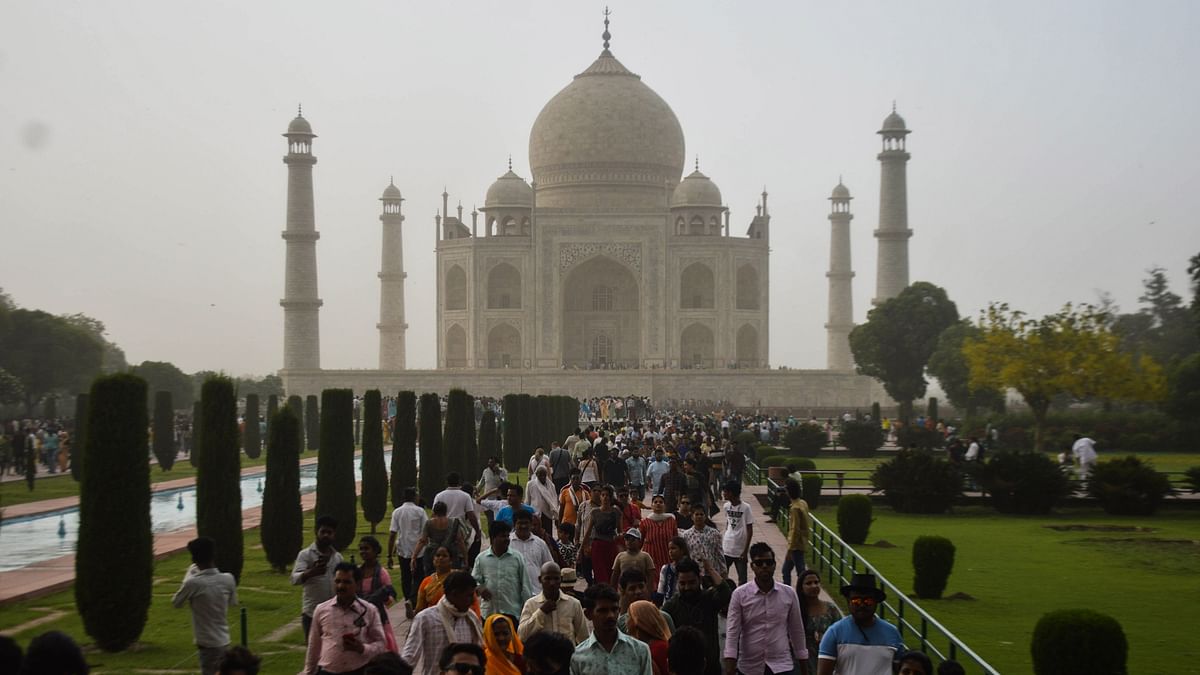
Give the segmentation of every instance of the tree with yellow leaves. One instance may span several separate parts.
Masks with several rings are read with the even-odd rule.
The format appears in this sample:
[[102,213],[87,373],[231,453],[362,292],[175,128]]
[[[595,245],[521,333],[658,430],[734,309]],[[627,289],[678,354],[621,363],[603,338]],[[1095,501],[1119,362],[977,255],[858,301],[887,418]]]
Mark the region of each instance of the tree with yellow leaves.
[[1149,356],[1135,357],[1120,350],[1120,340],[1108,327],[1108,316],[1091,305],[1072,306],[1068,304],[1058,312],[1035,320],[1003,303],[992,303],[978,320],[983,335],[964,341],[963,352],[970,367],[970,388],[1016,389],[1030,407],[1035,420],[1035,451],[1042,451],[1045,418],[1053,398],[1063,394],[1078,398],[1135,401],[1158,401],[1165,397],[1166,385],[1162,367]]

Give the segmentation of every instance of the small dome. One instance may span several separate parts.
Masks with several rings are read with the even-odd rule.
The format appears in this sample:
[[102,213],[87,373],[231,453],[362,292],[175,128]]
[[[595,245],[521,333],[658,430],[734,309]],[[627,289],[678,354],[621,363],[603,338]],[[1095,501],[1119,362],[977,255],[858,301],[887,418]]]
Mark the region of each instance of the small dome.
[[885,118],[880,132],[899,131],[907,132],[906,124],[904,119],[894,110]]
[[308,121],[300,115],[292,120],[288,127],[287,134],[312,134],[312,128]]
[[839,181],[839,184],[832,189],[831,199],[851,199],[850,193],[847,187],[843,183]]
[[402,198],[401,191],[393,183],[388,185],[383,192],[382,199],[389,200],[401,200]]
[[713,181],[697,169],[683,180],[679,184],[673,191],[670,202],[671,208],[689,206],[716,207],[723,207],[720,190]]
[[487,190],[484,208],[501,207],[533,208],[533,191],[530,185],[522,178],[509,169],[506,173],[498,178]]

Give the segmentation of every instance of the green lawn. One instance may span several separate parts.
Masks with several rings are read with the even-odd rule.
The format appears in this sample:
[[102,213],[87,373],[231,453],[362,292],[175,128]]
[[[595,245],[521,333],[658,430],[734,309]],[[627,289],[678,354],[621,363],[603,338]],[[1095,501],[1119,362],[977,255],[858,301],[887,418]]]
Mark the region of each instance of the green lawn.
[[[289,584],[289,576],[271,572],[259,543],[259,530],[246,531],[246,561],[238,592],[242,607],[247,608],[250,648],[263,657],[263,673],[294,673],[303,667],[304,646],[301,630],[298,621],[294,629],[269,641],[264,639],[300,616],[300,589]],[[188,608],[174,609],[170,602],[191,560],[185,551],[156,562],[154,576],[154,595],[148,621],[139,642],[125,652],[110,654],[89,649],[88,661],[95,666],[93,673],[156,671],[197,672]],[[0,632],[13,636],[23,647],[35,636],[49,630],[63,630],[85,646],[90,642],[75,611],[73,591],[69,589],[48,596],[4,606],[0,613]],[[11,630],[34,619],[55,613],[62,615],[48,622],[17,632]],[[237,608],[230,612],[231,635],[236,644],[240,638]],[[305,531],[311,532],[313,525],[311,512],[306,514]],[[369,533],[369,524],[360,521],[360,535]],[[384,540],[386,545],[386,524],[381,523]],[[399,575],[396,571],[396,585],[399,592]]]
[[[1200,510],[1168,509],[1151,518],[1109,516],[1095,508],[1069,508],[1044,517],[1005,516],[983,506],[956,509],[953,514],[939,516],[905,515],[877,506],[868,542],[887,541],[896,548],[859,547],[859,551],[899,588],[912,591],[911,545],[918,535],[935,534],[950,538],[957,546],[956,564],[945,594],[966,593],[976,600],[920,601],[924,608],[1003,673],[1027,673],[1032,671],[1029,648],[1033,627],[1044,612],[1062,608],[1090,608],[1114,616],[1123,626],[1130,646],[1129,669],[1131,673],[1187,672],[1200,657],[1200,647],[1190,621],[1171,619],[1168,609],[1186,598],[1200,598]],[[1044,526],[1065,524],[1138,526],[1155,528],[1150,532],[1055,531]],[[825,508],[815,514],[833,526],[833,509]]]

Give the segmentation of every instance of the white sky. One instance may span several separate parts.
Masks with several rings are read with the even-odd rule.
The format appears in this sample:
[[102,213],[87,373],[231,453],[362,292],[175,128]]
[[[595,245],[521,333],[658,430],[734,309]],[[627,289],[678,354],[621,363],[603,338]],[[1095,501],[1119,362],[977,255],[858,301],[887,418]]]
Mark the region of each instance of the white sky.
[[[409,367],[434,366],[433,221],[444,183],[469,213],[513,153],[514,169],[528,180],[527,133],[540,108],[600,53],[601,2],[182,2],[72,1],[4,3],[0,25],[0,284],[22,306],[94,315],[133,362],[169,359],[184,368],[263,374],[281,367],[285,176],[283,132],[300,101],[318,136],[315,144],[323,366],[374,368],[377,364],[379,196],[392,174],[404,194]],[[1162,264],[1182,296],[1187,258],[1200,250],[1200,173],[1199,2],[1112,2],[639,2],[612,0],[613,52],[673,107],[684,129],[688,153],[721,188],[737,233],[743,233],[764,183],[772,196],[771,359],[773,365],[824,368],[829,224],[827,196],[841,173],[852,192],[855,318],[863,321],[874,290],[880,124],[895,99],[910,128],[909,190],[912,279],[943,284],[965,315],[999,299],[1036,314],[1110,290],[1124,310],[1133,310],[1146,267]]]

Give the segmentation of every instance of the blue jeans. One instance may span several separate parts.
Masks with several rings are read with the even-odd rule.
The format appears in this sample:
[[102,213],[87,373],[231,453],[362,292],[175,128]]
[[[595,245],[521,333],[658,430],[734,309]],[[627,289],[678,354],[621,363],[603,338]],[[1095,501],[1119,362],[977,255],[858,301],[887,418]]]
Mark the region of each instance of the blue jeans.
[[806,563],[803,551],[794,551],[785,556],[782,572],[782,580],[785,585],[791,586],[791,574],[794,568],[798,577],[806,568]]

